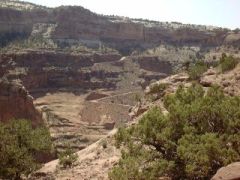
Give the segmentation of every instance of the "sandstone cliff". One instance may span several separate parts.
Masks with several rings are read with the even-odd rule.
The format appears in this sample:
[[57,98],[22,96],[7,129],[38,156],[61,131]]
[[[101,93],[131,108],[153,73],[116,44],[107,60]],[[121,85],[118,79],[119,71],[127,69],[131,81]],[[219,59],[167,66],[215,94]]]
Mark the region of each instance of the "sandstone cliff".
[[40,112],[36,110],[33,104],[33,100],[32,96],[30,96],[28,92],[22,85],[17,83],[18,82],[9,82],[6,80],[0,80],[0,121],[2,122],[6,122],[11,120],[12,119],[27,119],[31,120],[31,121],[34,126],[41,125],[43,122]]
[[115,48],[125,53],[131,52],[135,49],[143,49],[156,46],[160,43],[172,44],[182,46],[186,45],[190,46],[209,47],[214,47],[226,44],[231,44],[235,46],[239,46],[239,32],[233,32],[227,29],[217,28],[213,28],[205,26],[190,25],[186,25],[179,23],[165,23],[152,21],[106,16],[101,16],[94,13],[81,7],[61,7],[53,9],[35,6],[31,4],[27,4],[29,8],[19,8],[19,2],[14,6],[14,1],[8,6],[1,2],[0,11],[0,22],[1,24],[0,33],[3,45],[17,38],[28,38],[34,30],[40,32],[44,26],[49,32],[49,38],[54,40],[60,45],[71,44],[75,42],[79,42],[91,47],[99,47],[99,44],[103,43],[110,47]]

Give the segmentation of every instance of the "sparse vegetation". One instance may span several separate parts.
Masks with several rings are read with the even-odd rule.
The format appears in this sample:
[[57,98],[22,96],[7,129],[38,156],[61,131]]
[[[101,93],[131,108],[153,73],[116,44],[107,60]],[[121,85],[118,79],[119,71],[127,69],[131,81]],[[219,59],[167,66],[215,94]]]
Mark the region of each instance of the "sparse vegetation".
[[69,144],[66,149],[67,150],[65,150],[59,154],[58,159],[59,157],[59,165],[63,168],[68,168],[74,166],[78,159],[78,155],[76,153],[75,155],[73,151],[70,146]]
[[16,40],[11,42],[5,47],[1,49],[2,52],[12,50],[26,49],[30,48],[31,49],[56,49],[57,47],[57,46],[52,40],[48,40],[40,37],[33,37],[35,38],[21,39],[16,39]]
[[191,65],[188,69],[188,73],[191,80],[198,80],[204,72],[206,72],[208,68],[206,64],[202,61],[197,61],[195,64]]
[[152,85],[151,84],[149,94],[158,94],[156,93],[161,94],[165,91],[164,90],[168,87],[168,84],[164,83],[158,83],[160,84],[156,83]]
[[232,56],[228,56],[224,53],[223,53],[221,58],[219,64],[220,67],[222,72],[224,72],[234,69],[239,62],[240,61]]
[[138,93],[137,92],[134,96],[134,100],[137,102],[141,102],[141,95]]
[[26,34],[22,34],[18,33],[19,34],[11,34],[1,35],[0,33],[0,52],[6,52],[14,50],[29,49],[38,49],[57,50],[61,50],[65,52],[72,53],[93,53],[93,52],[105,54],[108,53],[118,53],[118,51],[112,48],[102,45],[98,48],[92,48],[88,47],[83,44],[78,42],[72,43],[63,42],[59,41],[55,41],[51,39],[44,38],[40,36],[30,37],[28,38]]
[[147,92],[147,96],[146,96],[148,100],[152,102],[157,100],[163,97],[164,97],[166,88],[170,85],[166,83],[153,83],[155,84],[151,84],[149,88],[149,92]]
[[158,107],[151,108],[148,112],[139,122],[139,123],[128,128],[120,128],[115,137],[117,147],[122,149],[122,156],[117,166],[115,166],[109,174],[109,178],[113,180],[130,179],[157,179],[160,177],[169,177],[173,179],[210,179],[217,169],[230,163],[240,160],[240,108],[240,98],[225,96],[221,89],[217,86],[211,88],[205,93],[203,89],[200,85],[195,84],[186,90],[181,85],[175,94],[164,97],[164,103],[169,113],[165,116]]
[[107,147],[107,141],[105,140],[104,139],[101,143],[103,148],[106,149]]
[[35,155],[42,153],[50,152],[51,148],[51,141],[49,131],[44,127],[33,129],[30,122],[26,120],[12,120],[11,122],[4,124],[0,122],[0,160],[0,178],[7,179],[20,179],[21,176],[26,176],[35,170],[41,166],[36,162]]

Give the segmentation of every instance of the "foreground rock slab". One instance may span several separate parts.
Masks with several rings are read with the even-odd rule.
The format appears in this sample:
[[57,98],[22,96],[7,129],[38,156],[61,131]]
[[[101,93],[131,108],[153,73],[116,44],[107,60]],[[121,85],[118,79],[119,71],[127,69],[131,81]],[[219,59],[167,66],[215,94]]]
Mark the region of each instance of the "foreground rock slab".
[[233,163],[225,167],[220,168],[217,172],[212,179],[213,180],[239,180],[240,178],[240,162],[237,162]]
[[[108,173],[111,168],[117,163],[121,155],[120,150],[115,148],[112,136],[116,133],[116,129],[109,133],[108,137],[102,139],[82,150],[77,153],[78,157],[78,161],[76,166],[69,169],[61,169],[58,164],[58,160],[52,161],[44,165],[44,167],[35,173],[31,179],[41,179],[39,180],[47,179],[70,180],[81,179],[88,180],[92,179],[96,180],[100,179],[103,180],[108,179]],[[103,147],[103,143],[107,145]]]

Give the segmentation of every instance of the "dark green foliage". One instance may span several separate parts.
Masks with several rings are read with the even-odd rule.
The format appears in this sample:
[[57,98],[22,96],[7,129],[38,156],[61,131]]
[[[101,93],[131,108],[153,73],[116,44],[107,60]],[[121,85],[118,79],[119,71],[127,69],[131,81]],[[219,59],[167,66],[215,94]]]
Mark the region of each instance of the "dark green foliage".
[[165,92],[166,88],[170,85],[166,83],[153,83],[155,84],[151,84],[149,88],[149,93],[148,91],[147,96],[150,101],[154,101],[161,98],[165,95]]
[[64,168],[66,168],[74,166],[74,165],[76,162],[78,158],[78,156],[79,155],[75,154],[74,153],[70,146],[68,145],[67,149],[60,153],[58,157],[59,159],[59,164]]
[[199,61],[189,67],[188,69],[188,73],[191,80],[198,80],[204,72],[206,72],[208,68],[206,64],[202,61]]
[[108,141],[104,140],[100,143],[102,143],[102,146],[105,150],[107,147],[107,142]]
[[200,85],[195,84],[186,90],[181,86],[174,95],[169,95],[164,98],[164,103],[169,113],[165,116],[158,107],[151,108],[146,115],[135,125],[128,128],[121,128],[115,136],[117,148],[122,146],[122,157],[119,163],[109,174],[110,179],[157,179],[164,176],[170,177],[174,179],[209,179],[219,168],[232,162],[239,161],[240,157],[240,98],[225,96],[220,88],[216,86],[211,88],[205,93],[203,89]]
[[234,69],[239,62],[239,60],[231,56],[227,56],[227,55],[223,53],[223,54],[220,60],[219,64],[222,71],[223,72],[224,72]]
[[1,158],[0,165],[0,178],[15,179],[19,179],[21,175],[28,175],[39,167],[39,165],[34,158],[36,154],[44,152],[50,152],[51,148],[51,142],[50,135],[47,129],[43,127],[35,129],[33,129],[30,122],[26,120],[14,120],[6,124],[0,123],[0,160]]

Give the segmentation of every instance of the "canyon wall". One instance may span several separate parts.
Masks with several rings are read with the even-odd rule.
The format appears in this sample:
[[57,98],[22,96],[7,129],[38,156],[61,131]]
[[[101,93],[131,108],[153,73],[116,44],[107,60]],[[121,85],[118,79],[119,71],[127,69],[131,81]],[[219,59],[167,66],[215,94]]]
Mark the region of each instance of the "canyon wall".
[[1,80],[0,83],[0,122],[8,122],[9,120],[16,119],[27,119],[31,120],[33,126],[37,126],[42,124],[43,122],[40,112],[36,110],[33,104],[33,100],[32,96],[30,96],[27,90],[20,84],[16,82],[9,82],[6,80]]
[[[114,72],[106,72],[102,70],[95,70],[90,68],[96,63],[102,63],[107,62],[116,61],[120,59],[120,54],[97,54],[83,55],[81,54],[75,55],[64,53],[33,51],[34,52],[22,52],[14,54],[9,53],[0,55],[0,61],[1,69],[0,74],[10,80],[20,79],[24,85],[28,90],[33,90],[39,88],[43,88],[78,87],[85,89],[105,87],[111,87],[112,83],[108,82],[106,78],[111,77],[113,78],[119,75]],[[94,76],[97,80],[93,82],[91,80]]]
[[[212,47],[224,44],[228,41],[230,35],[234,34],[234,33],[227,29],[207,27],[208,26],[186,25],[178,23],[165,23],[152,21],[131,19],[127,18],[98,15],[81,7],[60,7],[53,9],[45,8],[29,10],[21,10],[12,8],[0,7],[0,35],[1,39],[13,40],[15,38],[30,36],[33,30],[38,31],[44,27],[46,27],[49,34],[48,38],[52,39],[60,44],[70,44],[74,42],[79,42],[92,47],[97,47],[102,43],[119,50],[122,52],[130,52],[135,49],[142,49],[155,46],[164,43],[183,46],[184,45],[206,47]],[[239,32],[235,32],[235,36],[236,38],[231,40],[230,44],[238,46],[239,36]]]

